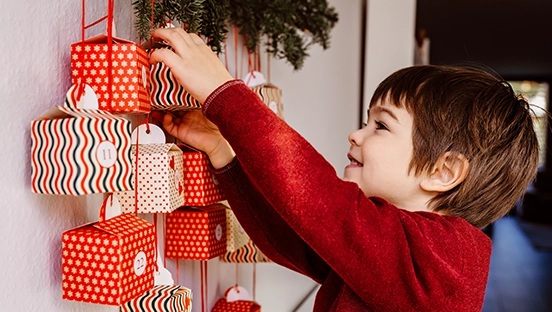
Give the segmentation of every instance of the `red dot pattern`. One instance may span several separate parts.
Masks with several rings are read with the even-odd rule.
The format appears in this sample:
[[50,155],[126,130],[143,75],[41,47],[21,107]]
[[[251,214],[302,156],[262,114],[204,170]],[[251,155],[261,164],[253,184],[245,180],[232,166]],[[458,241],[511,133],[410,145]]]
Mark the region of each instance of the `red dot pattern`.
[[209,164],[206,155],[201,152],[184,152],[184,206],[207,206],[221,201],[224,199],[209,170]]
[[[138,163],[138,171],[134,173],[138,176],[137,190],[126,191],[117,193],[121,206],[122,212],[155,213],[166,213],[171,212],[184,205],[183,178],[183,156],[181,151],[173,144],[141,144],[138,148],[139,155],[137,163],[135,160],[136,147],[133,145],[133,171]],[[136,191],[138,196],[138,201],[135,200]]]
[[89,43],[83,45],[79,43],[71,45],[71,62],[72,84],[77,84],[81,78],[94,90],[98,98],[99,109],[106,110],[116,113],[147,113],[151,111],[149,91],[148,90],[150,71],[148,57],[144,49],[132,42],[112,44],[112,79],[111,83],[112,103],[109,102],[109,84],[108,69],[109,59],[107,39],[102,43]]
[[240,300],[231,302],[227,302],[225,298],[220,298],[216,303],[211,312],[260,312],[261,308],[257,303],[252,301]]
[[208,260],[226,253],[226,241],[227,235],[225,206],[217,204],[205,207],[184,207],[166,215],[166,245],[165,252],[167,258],[176,259],[203,260]]
[[227,208],[226,211],[227,216],[226,216],[228,232],[227,230],[227,252],[232,252],[247,244],[249,240],[249,236],[245,232],[239,223],[237,219],[231,209]]
[[[118,306],[140,295],[145,291],[153,287],[154,266],[153,264],[155,235],[153,225],[142,219],[129,214],[123,214],[105,221],[76,228],[63,233],[62,238],[62,299]],[[144,252],[146,260],[144,272],[138,276],[135,272],[135,259],[140,252]]]

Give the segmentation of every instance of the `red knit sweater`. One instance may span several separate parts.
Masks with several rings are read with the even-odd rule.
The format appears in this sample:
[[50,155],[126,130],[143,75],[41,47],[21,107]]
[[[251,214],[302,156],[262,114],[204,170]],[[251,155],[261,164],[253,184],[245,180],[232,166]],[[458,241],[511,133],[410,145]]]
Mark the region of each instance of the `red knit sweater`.
[[236,153],[236,158],[228,165],[214,172],[221,187],[242,226],[267,257],[279,264],[308,276],[322,285],[316,297],[314,311],[481,311],[491,256],[491,242],[486,235],[460,218],[444,216],[427,212],[411,212],[399,209],[380,198],[367,198],[355,183],[343,181],[337,175],[334,169],[309,143],[264,105],[254,93],[241,81],[235,80],[226,83],[213,92],[204,103],[204,114],[217,125]]

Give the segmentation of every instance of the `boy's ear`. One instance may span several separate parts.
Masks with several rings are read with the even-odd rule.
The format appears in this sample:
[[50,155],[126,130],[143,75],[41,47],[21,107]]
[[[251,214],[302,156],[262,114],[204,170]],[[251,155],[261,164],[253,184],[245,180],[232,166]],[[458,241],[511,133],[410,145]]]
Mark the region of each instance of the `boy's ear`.
[[465,156],[459,153],[450,152],[446,152],[440,156],[429,175],[428,175],[421,181],[420,185],[425,191],[442,193],[452,189],[464,181],[469,171],[469,162]]

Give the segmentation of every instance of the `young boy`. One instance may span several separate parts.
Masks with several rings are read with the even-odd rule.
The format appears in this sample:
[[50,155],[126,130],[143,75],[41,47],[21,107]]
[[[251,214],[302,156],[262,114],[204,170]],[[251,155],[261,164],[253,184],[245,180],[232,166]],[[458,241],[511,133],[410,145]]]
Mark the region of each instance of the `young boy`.
[[372,98],[367,126],[349,135],[351,145],[348,156],[352,163],[345,168],[344,179],[340,179],[333,168],[314,148],[262,103],[242,81],[233,79],[218,59],[198,36],[176,29],[157,29],[152,36],[167,41],[176,51],[158,50],[151,57],[151,63],[162,61],[170,67],[181,84],[203,104],[203,109],[175,117],[167,114],[161,119],[167,131],[184,142],[206,152],[220,185],[242,226],[263,252],[273,261],[310,277],[322,285],[316,297],[314,311],[481,311],[489,269],[491,246],[489,238],[478,229],[505,215],[523,193],[537,171],[538,149],[528,104],[516,96],[503,80],[480,70],[430,66],[411,67],[396,72],[382,82]]

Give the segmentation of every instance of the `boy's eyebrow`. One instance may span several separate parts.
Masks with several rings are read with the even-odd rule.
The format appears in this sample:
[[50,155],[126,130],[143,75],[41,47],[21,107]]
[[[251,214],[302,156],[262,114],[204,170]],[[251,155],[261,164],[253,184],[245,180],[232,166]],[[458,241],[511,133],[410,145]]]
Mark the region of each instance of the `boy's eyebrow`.
[[389,109],[385,107],[379,106],[373,106],[375,107],[371,107],[368,111],[368,116],[371,110],[372,111],[382,113],[386,113],[393,119],[398,122],[400,122],[399,121],[396,115]]

